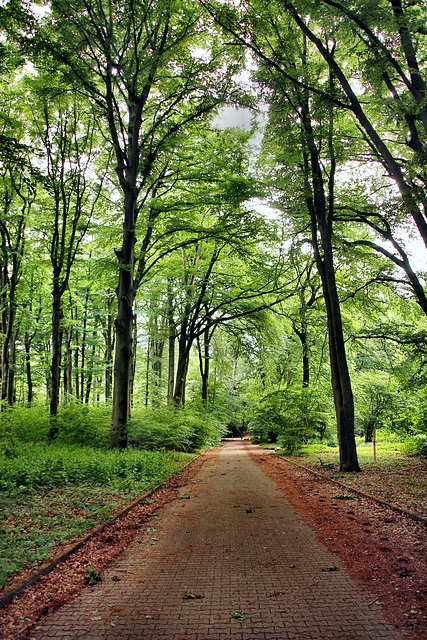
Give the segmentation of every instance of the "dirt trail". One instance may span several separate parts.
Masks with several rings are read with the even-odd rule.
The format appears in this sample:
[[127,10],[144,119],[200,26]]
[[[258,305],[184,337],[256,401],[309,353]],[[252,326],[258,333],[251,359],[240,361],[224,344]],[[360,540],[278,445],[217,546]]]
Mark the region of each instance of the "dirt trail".
[[125,640],[328,640],[336,637],[342,640],[400,640],[401,636],[381,618],[373,599],[361,592],[335,556],[316,540],[310,529],[299,520],[294,510],[274,483],[248,455],[253,445],[240,441],[228,441],[220,451],[212,452],[198,474],[185,486],[180,488],[178,497],[152,516],[131,547],[103,574],[101,583],[86,590],[75,600],[44,620],[30,635],[36,640],[56,639]]

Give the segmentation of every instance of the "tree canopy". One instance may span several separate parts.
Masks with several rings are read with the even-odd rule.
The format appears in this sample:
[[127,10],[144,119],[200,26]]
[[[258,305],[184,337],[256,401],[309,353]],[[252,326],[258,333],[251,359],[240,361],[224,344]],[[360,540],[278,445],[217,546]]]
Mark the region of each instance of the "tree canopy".
[[[40,402],[49,405],[51,440],[57,436],[56,414],[66,403],[111,404],[111,446],[127,447],[132,408],[172,406],[178,411],[198,401],[207,412],[220,412],[233,433],[258,424],[268,438],[330,437],[337,431],[342,471],[359,471],[354,432],[370,436],[375,423],[427,431],[423,416],[409,422],[407,407],[425,397],[425,355],[427,300],[423,254],[427,246],[427,203],[426,2],[303,0],[297,2],[150,0],[53,0],[41,8],[12,0],[0,6],[0,79],[1,385],[3,406]],[[230,106],[235,114],[251,112],[251,127],[240,127],[226,121]],[[260,406],[265,415],[286,415],[269,428],[259,417]],[[391,393],[394,415],[385,409]]]

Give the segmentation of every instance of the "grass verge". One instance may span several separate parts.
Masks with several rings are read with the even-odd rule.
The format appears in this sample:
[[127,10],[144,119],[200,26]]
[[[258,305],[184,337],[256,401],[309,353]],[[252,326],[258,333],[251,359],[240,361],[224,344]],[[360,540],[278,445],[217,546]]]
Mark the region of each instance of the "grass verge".
[[[362,438],[356,438],[357,451],[362,473],[339,473],[339,452],[338,447],[330,447],[320,443],[303,445],[298,452],[289,457],[296,462],[320,472],[330,478],[341,481],[348,486],[373,495],[404,510],[408,510],[427,518],[427,460],[426,456],[408,455],[406,442],[400,442],[386,433],[379,432],[376,445],[376,460],[372,443],[365,443]],[[278,454],[288,458],[286,450],[278,450]]]
[[58,545],[71,542],[85,534],[88,530],[106,520],[123,505],[165,480],[192,458],[193,454],[178,452],[163,452],[128,450],[122,452],[67,445],[52,445],[48,447],[42,444],[32,443],[1,452],[0,459],[0,588],[6,587],[11,577],[18,572],[47,560],[53,555]]

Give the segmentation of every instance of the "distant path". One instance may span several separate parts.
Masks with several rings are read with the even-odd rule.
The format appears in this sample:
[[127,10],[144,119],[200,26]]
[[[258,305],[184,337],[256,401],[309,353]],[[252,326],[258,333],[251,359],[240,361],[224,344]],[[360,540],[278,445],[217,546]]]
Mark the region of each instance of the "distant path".
[[364,596],[333,554],[316,541],[310,529],[299,521],[295,512],[275,485],[248,456],[247,449],[254,446],[239,440],[226,442],[220,452],[211,454],[196,477],[180,491],[180,497],[160,510],[157,517],[151,517],[134,544],[103,575],[99,584],[86,590],[73,602],[47,618],[30,635],[36,640],[58,639],[117,640],[330,640],[402,640],[400,636],[374,612],[373,600]]

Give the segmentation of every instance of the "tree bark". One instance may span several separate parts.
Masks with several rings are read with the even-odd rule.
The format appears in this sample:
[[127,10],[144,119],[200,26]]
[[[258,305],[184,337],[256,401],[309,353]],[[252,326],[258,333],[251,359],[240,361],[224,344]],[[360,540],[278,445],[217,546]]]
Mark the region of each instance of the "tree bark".
[[105,335],[106,346],[105,357],[105,365],[106,369],[105,378],[105,397],[106,401],[111,398],[112,378],[113,349],[113,340],[112,336],[113,324],[113,317],[111,313],[111,307],[113,302],[113,298],[108,290],[107,294],[108,298],[107,302],[108,310],[107,325]]
[[172,288],[170,283],[168,283],[168,328],[169,334],[168,347],[168,386],[167,401],[168,405],[172,405],[173,403],[175,368],[175,351],[176,329],[173,314],[173,309]]
[[8,377],[7,392],[7,401],[9,406],[14,406],[16,397],[15,384],[16,358],[16,335],[13,330],[10,337],[10,341],[9,350],[10,356]]
[[[333,185],[329,182],[328,189],[329,199],[327,207],[322,171],[317,148],[314,139],[307,101],[303,104],[302,115],[302,123],[307,151],[304,152],[306,200],[311,220],[312,243],[317,267],[320,274],[327,315],[332,386],[337,424],[337,430],[340,454],[340,470],[344,472],[360,471],[354,435],[354,402],[346,355],[340,306],[336,282],[333,257],[332,238],[333,208]],[[329,181],[333,180],[334,176],[333,166],[331,166]]]
[[86,384],[85,403],[89,405],[91,386],[92,388],[93,374],[93,370],[96,352],[96,338],[97,332],[95,327],[92,334],[93,342],[91,354],[91,360],[88,374]]
[[203,355],[202,352],[202,348],[199,339],[197,340],[198,344],[198,348],[200,369],[202,385],[202,403],[206,411],[209,409],[209,396],[208,392],[209,378],[210,352],[209,345],[210,347],[210,342],[209,327],[206,327],[203,334]]
[[[61,329],[62,313],[60,287],[59,288],[58,278],[55,278],[53,287],[52,298],[52,355],[50,375],[50,416],[56,416],[58,412],[60,391],[60,371],[62,343],[62,327]],[[51,434],[50,432],[50,437],[55,437],[57,432],[54,428]]]
[[128,431],[127,427],[130,417],[130,405],[132,374],[134,337],[133,339],[134,304],[133,267],[135,262],[134,249],[136,240],[135,231],[137,212],[137,191],[135,186],[136,176],[133,181],[133,188],[129,187],[125,191],[125,216],[123,232],[123,239],[121,251],[116,253],[120,263],[118,287],[116,291],[118,307],[115,323],[116,339],[114,365],[114,379],[113,404],[111,430],[111,443],[121,449],[127,447],[128,437]]
[[28,406],[31,406],[33,399],[33,385],[31,363],[31,340],[30,335],[28,331],[26,331],[24,340],[25,348],[26,377],[27,381],[27,400]]

